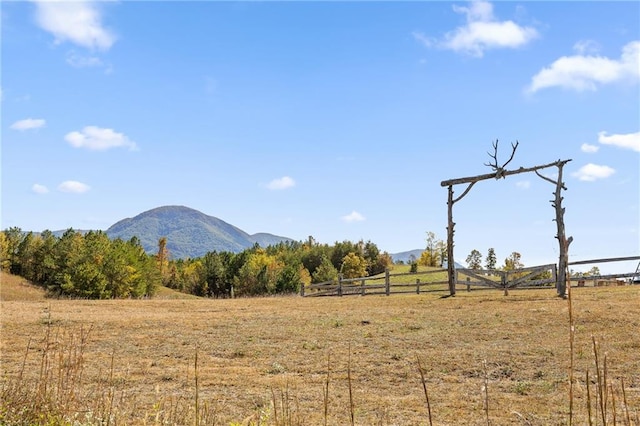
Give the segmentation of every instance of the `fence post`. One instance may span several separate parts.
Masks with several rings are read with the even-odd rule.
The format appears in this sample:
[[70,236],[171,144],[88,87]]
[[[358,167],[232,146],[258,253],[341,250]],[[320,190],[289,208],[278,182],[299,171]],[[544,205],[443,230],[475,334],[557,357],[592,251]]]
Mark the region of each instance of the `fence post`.
[[467,284],[467,291],[470,292],[471,290],[470,277],[468,277],[466,278]]
[[305,295],[305,284],[303,283],[301,283],[300,289],[300,293],[301,297],[304,297]]
[[339,274],[338,277],[338,286],[337,290],[338,296],[342,297],[342,274]]
[[364,296],[365,294],[365,279],[362,279],[361,282],[361,296]]
[[503,274],[501,274],[501,284],[504,289],[504,296],[508,296],[507,278],[508,272],[503,272]]
[[387,296],[391,295],[390,294],[390,273],[388,268],[386,268],[385,271],[385,291]]
[[420,280],[418,277],[416,280],[416,294],[420,294]]

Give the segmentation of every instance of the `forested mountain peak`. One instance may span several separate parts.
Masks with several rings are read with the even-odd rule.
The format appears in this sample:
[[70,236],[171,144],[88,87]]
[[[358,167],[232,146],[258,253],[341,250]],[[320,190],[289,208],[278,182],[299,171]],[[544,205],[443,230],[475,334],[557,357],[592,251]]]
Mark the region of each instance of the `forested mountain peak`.
[[200,257],[211,251],[220,251],[239,252],[252,246],[257,242],[262,245],[267,241],[271,244],[291,239],[267,234],[256,234],[256,239],[244,231],[216,217],[207,215],[197,210],[184,206],[171,205],[158,207],[141,213],[134,217],[121,220],[107,229],[106,233],[112,238],[119,238],[126,240],[134,236],[138,237],[147,252],[153,252],[157,250],[159,239],[165,237],[167,241],[167,248],[172,258],[191,258]]

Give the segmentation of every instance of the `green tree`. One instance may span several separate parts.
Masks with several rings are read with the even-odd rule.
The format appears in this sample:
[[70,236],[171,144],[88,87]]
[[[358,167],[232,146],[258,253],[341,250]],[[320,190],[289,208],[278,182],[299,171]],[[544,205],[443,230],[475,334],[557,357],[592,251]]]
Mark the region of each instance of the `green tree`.
[[20,274],[20,266],[17,257],[18,249],[19,245],[24,237],[24,234],[20,228],[16,227],[12,227],[2,232],[5,234],[5,242],[4,255],[7,257],[2,260],[9,265],[8,270],[12,273],[18,275]]
[[496,253],[494,248],[489,248],[487,254],[485,262],[485,266],[487,270],[494,270],[496,269],[497,261]]
[[284,267],[283,263],[278,260],[275,256],[268,255],[264,250],[258,249],[251,253],[234,278],[235,295],[251,295],[274,294],[279,276]]
[[477,270],[481,269],[482,265],[482,255],[478,250],[474,249],[473,249],[467,257],[466,260],[467,265],[470,269]]
[[363,247],[353,243],[353,242],[347,240],[340,242],[336,242],[331,253],[331,261],[334,267],[339,271],[342,269],[342,264],[346,256],[350,253],[356,253],[362,255],[363,253]]
[[311,274],[315,273],[316,269],[321,265],[323,258],[329,259],[331,255],[331,250],[328,245],[320,245],[315,243],[311,245],[305,244],[301,249],[301,253],[300,257],[303,265],[307,270]]
[[214,252],[208,252],[201,261],[204,269],[204,274],[208,289],[208,295],[216,298],[223,297],[227,297],[230,295],[231,283],[227,278],[227,266],[231,256]]
[[29,232],[24,235],[17,248],[17,252],[14,258],[17,263],[17,267],[15,269],[17,273],[28,280],[36,282],[38,275],[38,269],[36,263],[36,254],[41,242],[40,237],[34,236],[33,232]]
[[312,274],[312,282],[316,283],[337,280],[338,276],[338,270],[334,267],[332,263],[325,255],[322,259],[320,264]]
[[55,247],[57,243],[57,239],[50,230],[45,230],[40,234],[41,243],[37,249],[35,255],[35,260],[37,271],[37,275],[36,282],[44,287],[48,287],[51,283],[56,271],[55,254]]
[[0,234],[0,270],[6,271],[10,271],[11,262],[9,252],[9,243],[5,232],[3,230]]

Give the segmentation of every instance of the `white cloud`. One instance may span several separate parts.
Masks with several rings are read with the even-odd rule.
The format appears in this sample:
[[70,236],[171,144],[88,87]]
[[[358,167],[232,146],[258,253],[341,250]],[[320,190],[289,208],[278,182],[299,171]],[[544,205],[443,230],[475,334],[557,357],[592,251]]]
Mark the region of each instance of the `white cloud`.
[[531,185],[530,181],[519,181],[517,182],[516,183],[516,187],[523,189],[529,189]]
[[77,148],[86,148],[90,150],[105,150],[118,147],[126,147],[133,151],[137,149],[136,144],[123,134],[108,128],[101,128],[94,126],[85,126],[81,132],[75,131],[69,133],[65,136],[65,140],[73,146]]
[[67,53],[66,58],[66,62],[70,65],[77,68],[94,67],[100,67],[105,66],[103,62],[99,57],[88,55],[90,56],[82,55],[72,50]]
[[45,186],[37,183],[32,186],[32,190],[34,193],[41,194],[45,194],[49,192],[48,188]]
[[43,119],[38,119],[29,118],[21,120],[14,123],[9,127],[12,129],[21,131],[40,128],[46,125],[46,121]]
[[635,151],[640,152],[640,132],[633,133],[627,134],[615,134],[607,135],[607,132],[598,132],[598,139],[601,144],[609,145],[613,145],[622,148],[630,149]]
[[588,53],[597,53],[600,49],[600,45],[596,42],[592,40],[580,40],[574,44],[573,48],[578,54],[582,55]]
[[577,172],[575,172],[571,175],[582,181],[594,181],[598,179],[603,179],[608,177],[614,174],[615,170],[609,166],[603,165],[598,165],[590,163],[580,168]]
[[366,218],[361,214],[355,211],[353,211],[349,214],[341,217],[341,219],[345,222],[357,222],[364,221]]
[[581,54],[570,56],[564,56],[553,62],[550,66],[543,69],[535,75],[526,91],[532,93],[545,88],[558,87],[574,90],[579,92],[588,90],[595,91],[599,85],[623,81],[637,82],[640,78],[640,41],[633,41],[624,46],[619,59],[612,59],[601,56],[589,56]]
[[288,176],[283,176],[285,177],[278,178],[273,180],[267,184],[267,188],[271,190],[282,190],[290,188],[294,186],[295,186],[295,182],[292,178]]
[[58,190],[62,192],[73,193],[84,193],[90,190],[89,186],[81,182],[75,181],[64,181],[58,186]]
[[35,1],[36,7],[36,22],[43,29],[54,35],[56,43],[61,43],[67,41],[90,49],[107,50],[112,46],[116,38],[109,30],[103,27],[101,14],[97,2],[87,1],[44,1]]
[[582,152],[589,153],[594,153],[598,151],[599,150],[599,146],[593,145],[587,143],[583,143],[580,148]]
[[539,36],[537,30],[532,27],[521,26],[511,20],[497,21],[493,14],[493,5],[489,2],[480,0],[471,2],[469,7],[452,6],[455,13],[466,14],[467,24],[445,34],[442,40],[438,41],[427,37],[420,33],[414,33],[414,38],[429,47],[436,46],[455,51],[469,54],[481,58],[486,50],[502,48],[517,48],[525,45]]

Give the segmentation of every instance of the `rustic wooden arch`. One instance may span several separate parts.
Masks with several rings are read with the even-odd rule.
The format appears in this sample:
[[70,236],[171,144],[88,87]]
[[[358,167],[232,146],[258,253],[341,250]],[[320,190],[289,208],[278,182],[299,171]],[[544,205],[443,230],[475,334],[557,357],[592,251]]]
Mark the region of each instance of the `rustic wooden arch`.
[[[448,187],[448,200],[447,255],[448,283],[450,296],[455,296],[456,290],[455,285],[454,238],[453,205],[464,197],[477,182],[494,178],[495,180],[511,175],[529,172],[535,172],[537,176],[555,185],[554,199],[550,201],[555,210],[555,219],[557,227],[557,236],[559,247],[559,257],[556,287],[559,297],[565,297],[566,287],[566,275],[568,267],[568,252],[569,246],[573,240],[573,237],[566,238],[564,219],[565,208],[562,207],[563,198],[561,194],[562,189],[567,190],[562,180],[563,172],[563,166],[571,160],[558,160],[551,163],[525,168],[521,167],[515,170],[505,170],[506,165],[512,161],[519,143],[512,144],[512,151],[509,160],[499,167],[497,158],[498,150],[498,140],[493,144],[494,154],[488,154],[493,158],[494,163],[484,163],[493,169],[492,173],[470,177],[466,177],[447,180],[441,182],[441,187]],[[537,171],[554,166],[558,168],[558,174],[557,181],[542,175]],[[459,197],[454,198],[453,185],[469,184]]]

